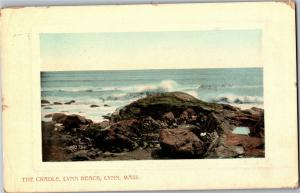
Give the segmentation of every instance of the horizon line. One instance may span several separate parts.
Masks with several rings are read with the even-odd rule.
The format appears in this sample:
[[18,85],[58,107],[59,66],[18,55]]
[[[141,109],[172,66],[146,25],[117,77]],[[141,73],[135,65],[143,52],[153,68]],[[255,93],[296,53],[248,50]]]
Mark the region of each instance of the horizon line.
[[264,68],[262,67],[254,66],[256,67],[220,67],[222,68],[215,67],[197,68],[166,68],[144,69],[101,69],[103,70],[94,69],[96,70],[92,69],[93,70],[88,69],[80,70],[76,69],[72,70],[40,70],[40,72],[75,72],[73,71],[78,72],[83,71],[81,72],[98,71],[140,71],[147,70],[151,71],[160,70],[197,70],[195,69],[199,70],[204,69],[202,70],[211,69],[239,69],[244,68],[242,69],[249,68]]

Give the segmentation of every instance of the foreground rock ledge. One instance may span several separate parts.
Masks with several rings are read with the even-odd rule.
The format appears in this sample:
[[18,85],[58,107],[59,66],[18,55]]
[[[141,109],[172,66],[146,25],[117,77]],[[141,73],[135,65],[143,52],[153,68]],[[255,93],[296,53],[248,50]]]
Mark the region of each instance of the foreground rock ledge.
[[[59,161],[106,160],[135,159],[157,159],[212,158],[255,157],[264,157],[264,110],[259,108],[253,108],[244,110],[225,104],[208,103],[200,100],[188,94],[181,92],[166,92],[168,93],[155,94],[138,100],[105,117],[109,120],[98,123],[94,123],[90,120],[78,115],[52,114],[52,122],[43,122],[43,161]],[[250,132],[249,136],[245,135],[232,134],[233,129],[239,126],[250,127]]]

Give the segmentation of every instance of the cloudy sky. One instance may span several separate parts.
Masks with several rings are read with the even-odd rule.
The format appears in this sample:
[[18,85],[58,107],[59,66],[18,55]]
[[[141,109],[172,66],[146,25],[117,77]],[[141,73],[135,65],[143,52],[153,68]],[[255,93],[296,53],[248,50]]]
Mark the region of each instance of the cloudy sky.
[[40,34],[40,50],[42,65],[42,70],[93,70],[148,69],[199,68],[222,67],[261,67],[261,30],[216,30],[212,31],[198,31],[142,32],[120,32],[98,33],[78,33]]

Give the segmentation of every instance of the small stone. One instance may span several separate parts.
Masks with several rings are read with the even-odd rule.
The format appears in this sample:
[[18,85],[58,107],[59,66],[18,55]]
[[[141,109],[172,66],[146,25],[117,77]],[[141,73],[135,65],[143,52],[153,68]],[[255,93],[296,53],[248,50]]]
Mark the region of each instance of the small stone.
[[71,100],[71,101],[66,102],[63,104],[70,104],[75,103],[75,100]]
[[42,99],[41,102],[41,104],[49,104],[51,103],[47,100]]

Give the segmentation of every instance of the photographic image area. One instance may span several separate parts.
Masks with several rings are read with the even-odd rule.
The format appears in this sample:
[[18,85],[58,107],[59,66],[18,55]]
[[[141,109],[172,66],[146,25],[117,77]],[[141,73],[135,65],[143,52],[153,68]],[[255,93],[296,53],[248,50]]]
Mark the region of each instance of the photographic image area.
[[263,65],[261,61],[261,31],[257,29],[246,30],[224,30],[161,32],[141,32],[57,33],[40,34],[41,72],[41,97],[42,155],[43,161],[92,161],[178,159],[260,158],[265,156],[263,92]]

